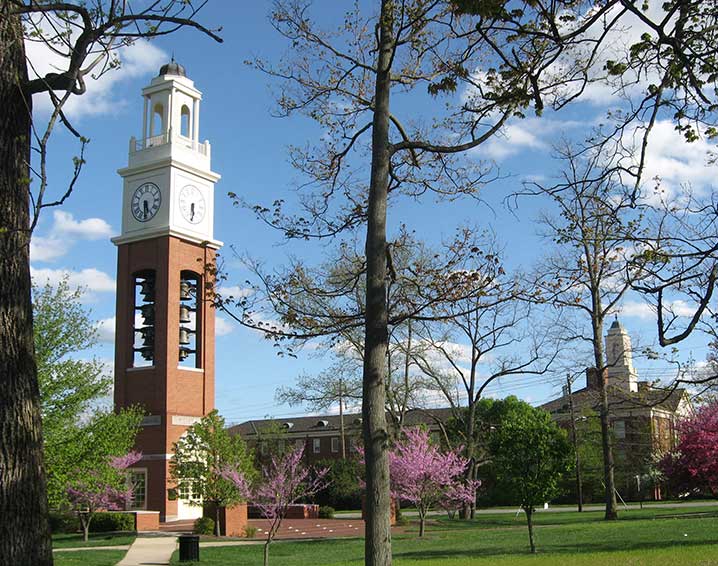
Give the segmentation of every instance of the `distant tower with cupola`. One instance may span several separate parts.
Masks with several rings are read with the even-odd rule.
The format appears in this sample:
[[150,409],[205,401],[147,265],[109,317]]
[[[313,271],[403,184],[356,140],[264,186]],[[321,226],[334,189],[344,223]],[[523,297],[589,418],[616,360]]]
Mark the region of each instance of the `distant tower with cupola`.
[[638,392],[638,377],[633,365],[631,338],[617,318],[616,318],[609,328],[605,338],[605,343],[607,364],[608,384],[619,389],[632,392]]
[[118,172],[123,179],[122,234],[112,239],[118,248],[114,399],[116,408],[139,405],[146,412],[135,448],[142,451],[144,457],[132,470],[136,496],[135,507],[159,511],[163,520],[201,516],[202,509],[188,504],[171,489],[169,466],[173,445],[188,427],[214,408],[214,333],[215,311],[206,291],[214,269],[216,251],[222,244],[213,237],[214,185],[221,177],[211,170],[209,141],[199,142],[199,117],[202,94],[187,76],[184,67],[173,61],[161,67],[159,74],[142,90],[143,102],[142,136],[130,140],[128,164]]

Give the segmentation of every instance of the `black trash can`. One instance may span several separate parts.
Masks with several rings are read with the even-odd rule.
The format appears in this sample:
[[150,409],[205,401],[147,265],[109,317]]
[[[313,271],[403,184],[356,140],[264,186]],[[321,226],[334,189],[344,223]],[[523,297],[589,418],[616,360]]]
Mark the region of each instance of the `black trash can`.
[[179,535],[179,562],[199,561],[199,535]]

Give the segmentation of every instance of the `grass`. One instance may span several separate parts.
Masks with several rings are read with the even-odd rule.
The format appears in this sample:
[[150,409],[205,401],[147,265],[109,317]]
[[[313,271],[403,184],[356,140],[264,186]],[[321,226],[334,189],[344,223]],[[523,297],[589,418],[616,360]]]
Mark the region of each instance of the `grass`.
[[88,542],[84,542],[83,535],[78,533],[66,534],[57,534],[52,536],[53,549],[70,548],[93,547],[129,545],[135,540],[136,536],[134,533],[122,532],[120,533],[100,533],[90,534]]
[[114,565],[124,557],[126,551],[122,550],[85,550],[76,552],[62,552],[54,553],[53,557],[55,566],[110,566]]
[[[601,513],[564,513],[536,515],[536,537],[539,554],[533,557],[528,551],[528,537],[524,517],[507,514],[482,515],[473,521],[452,521],[442,518],[431,520],[424,538],[419,540],[414,522],[405,534],[395,535],[393,542],[394,565],[399,566],[505,566],[570,564],[580,566],[607,565],[650,566],[718,565],[718,510],[709,508],[687,509],[648,509],[625,512],[617,522],[603,522]],[[363,539],[273,543],[270,549],[270,562],[275,566],[337,566],[363,563]],[[262,547],[258,546],[201,548],[201,566],[214,566],[238,564],[249,566],[262,564]],[[708,514],[695,516],[696,512]],[[175,554],[173,564],[178,562]]]

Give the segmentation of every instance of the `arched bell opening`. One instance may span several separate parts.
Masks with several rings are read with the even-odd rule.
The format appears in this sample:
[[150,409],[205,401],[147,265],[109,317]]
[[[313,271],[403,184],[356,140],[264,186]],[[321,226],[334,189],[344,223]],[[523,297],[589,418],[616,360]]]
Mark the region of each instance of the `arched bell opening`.
[[133,330],[133,367],[144,367],[153,365],[155,357],[156,293],[156,275],[154,270],[143,270],[133,274],[134,295]]
[[162,135],[165,131],[165,127],[164,108],[162,104],[158,103],[153,106],[152,111],[150,126],[150,136],[152,137]]
[[186,104],[181,107],[180,119],[181,117],[180,126],[180,134],[187,138],[193,137],[191,135],[191,122],[190,109]]
[[199,352],[200,337],[201,303],[201,277],[196,273],[189,271],[182,271],[180,275],[179,302],[179,342],[178,361],[180,367],[201,368],[201,363]]

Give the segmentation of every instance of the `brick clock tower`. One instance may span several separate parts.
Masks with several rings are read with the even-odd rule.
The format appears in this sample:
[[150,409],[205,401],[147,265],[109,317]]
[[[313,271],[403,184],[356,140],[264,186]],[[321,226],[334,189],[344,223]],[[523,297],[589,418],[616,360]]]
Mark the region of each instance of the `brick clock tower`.
[[114,398],[115,408],[140,405],[146,413],[135,446],[144,456],[131,472],[135,488],[136,508],[160,511],[161,520],[201,517],[201,508],[193,507],[169,491],[169,463],[173,445],[189,426],[214,408],[214,308],[205,299],[205,275],[214,264],[216,251],[222,243],[213,239],[214,185],[220,177],[210,168],[210,143],[199,141],[199,110],[201,93],[187,77],[182,66],[173,61],[161,68],[159,73],[143,91],[144,105],[142,138],[130,140],[128,166],[118,171],[123,179],[122,234],[112,240],[118,248]]

